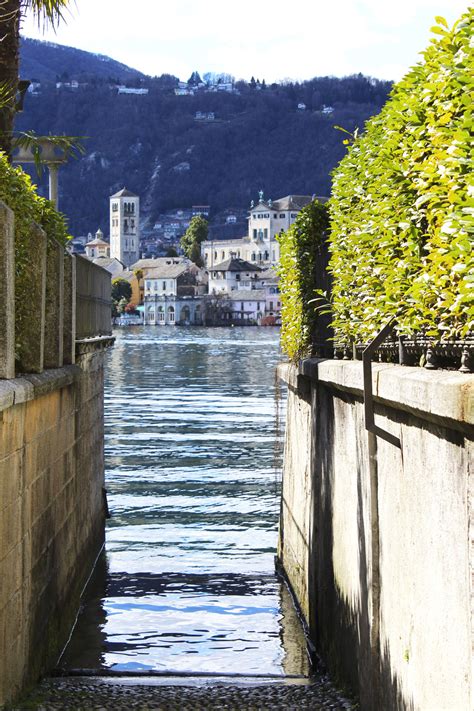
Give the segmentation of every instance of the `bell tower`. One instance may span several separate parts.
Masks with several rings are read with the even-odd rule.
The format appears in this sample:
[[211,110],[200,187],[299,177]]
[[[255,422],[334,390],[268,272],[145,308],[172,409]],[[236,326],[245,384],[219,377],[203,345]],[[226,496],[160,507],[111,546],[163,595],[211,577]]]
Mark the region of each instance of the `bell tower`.
[[128,268],[139,259],[139,215],[140,201],[139,197],[125,188],[110,197],[110,256],[116,258],[120,261]]

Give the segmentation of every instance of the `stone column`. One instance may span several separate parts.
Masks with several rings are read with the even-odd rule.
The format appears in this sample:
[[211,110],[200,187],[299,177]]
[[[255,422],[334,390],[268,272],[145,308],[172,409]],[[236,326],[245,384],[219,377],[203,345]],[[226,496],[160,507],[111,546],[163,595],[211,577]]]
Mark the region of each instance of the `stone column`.
[[22,275],[16,287],[16,337],[19,361],[19,371],[25,373],[42,373],[44,365],[45,307],[46,289],[46,235],[39,225],[33,224],[31,229],[29,243],[30,252],[32,256],[24,266]]
[[0,300],[2,307],[0,311],[0,378],[15,378],[15,292],[14,269],[14,214],[4,203],[0,201]]
[[46,311],[44,368],[57,368],[63,366],[63,341],[64,319],[64,247],[50,238],[47,243],[46,288]]

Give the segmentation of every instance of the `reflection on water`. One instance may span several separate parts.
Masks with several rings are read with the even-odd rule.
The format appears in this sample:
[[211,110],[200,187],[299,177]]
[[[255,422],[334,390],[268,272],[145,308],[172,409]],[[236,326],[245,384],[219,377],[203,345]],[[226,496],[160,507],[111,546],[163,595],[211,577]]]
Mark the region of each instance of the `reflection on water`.
[[122,670],[280,674],[304,674],[308,672],[303,635],[286,588],[275,578],[274,563],[280,488],[274,460],[274,369],[279,356],[278,333],[272,329],[194,329],[139,327],[116,332],[117,342],[109,357],[106,397],[106,439],[107,485],[112,516],[107,532],[106,556],[102,558],[89,588],[86,605],[62,661],[61,666]]

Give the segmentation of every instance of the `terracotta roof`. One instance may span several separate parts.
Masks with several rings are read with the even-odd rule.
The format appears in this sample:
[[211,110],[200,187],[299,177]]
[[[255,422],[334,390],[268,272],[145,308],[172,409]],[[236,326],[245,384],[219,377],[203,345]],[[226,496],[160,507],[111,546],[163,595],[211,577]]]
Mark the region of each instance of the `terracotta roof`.
[[232,257],[210,268],[210,271],[228,271],[232,272],[249,271],[254,271],[259,272],[263,270],[257,264],[253,264],[240,258]]
[[111,198],[128,197],[139,197],[124,187],[123,189],[116,193],[111,196]]

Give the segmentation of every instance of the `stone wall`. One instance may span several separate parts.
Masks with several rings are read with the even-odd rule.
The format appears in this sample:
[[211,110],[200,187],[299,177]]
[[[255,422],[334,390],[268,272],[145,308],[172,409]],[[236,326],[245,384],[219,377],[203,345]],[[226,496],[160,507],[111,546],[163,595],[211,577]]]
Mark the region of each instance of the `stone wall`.
[[0,706],[37,679],[40,673],[55,663],[70,631],[78,610],[81,592],[103,543],[104,530],[103,477],[103,352],[100,344],[91,342],[73,365],[0,382]]
[[474,615],[472,601],[474,562],[472,534],[474,521],[472,513],[474,466],[474,376],[381,364],[373,366],[376,435],[365,430],[362,363],[358,362],[304,360],[299,370],[292,366],[280,366],[280,376],[289,384],[289,391],[279,557],[303,611],[318,652],[339,682],[359,696],[362,710],[367,711],[399,709],[456,711],[473,708],[474,694],[471,662]]

